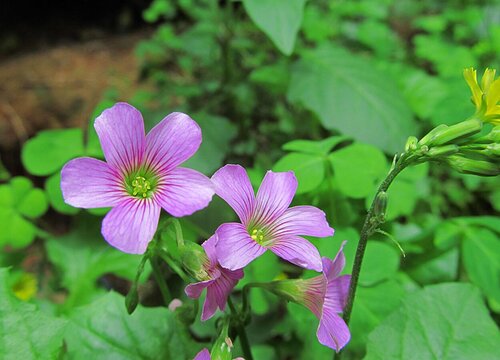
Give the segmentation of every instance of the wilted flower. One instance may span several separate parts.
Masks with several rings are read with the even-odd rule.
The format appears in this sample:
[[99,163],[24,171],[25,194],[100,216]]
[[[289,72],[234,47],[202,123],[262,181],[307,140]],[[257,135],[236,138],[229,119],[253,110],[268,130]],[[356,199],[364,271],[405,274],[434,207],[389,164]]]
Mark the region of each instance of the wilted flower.
[[247,174],[244,168],[238,165],[226,165],[215,173],[212,178],[217,195],[224,199],[235,211],[239,217],[241,223],[230,223],[222,224],[216,231],[218,236],[217,255],[222,266],[229,269],[235,269],[242,268],[269,249],[282,258],[302,267],[318,271],[322,269],[321,258],[316,247],[299,235],[322,237],[333,235],[334,231],[328,224],[324,212],[313,206],[299,206],[288,208],[297,190],[297,180],[292,172],[276,172],[268,171],[264,178],[256,197]]
[[218,307],[222,312],[225,308],[228,296],[234,287],[244,274],[242,269],[234,270],[229,270],[221,267],[218,260],[215,247],[217,243],[217,235],[214,235],[202,244],[207,256],[207,260],[204,265],[204,272],[197,272],[204,275],[199,278],[200,282],[188,285],[185,289],[186,294],[192,298],[198,298],[206,287],[207,293],[203,308],[201,319],[204,321],[212,317]]
[[323,274],[314,278],[277,281],[267,284],[265,288],[282,297],[305,306],[311,310],[320,321],[317,331],[317,337],[320,343],[333,349],[338,352],[350,341],[350,332],[345,322],[338,314],[342,312],[347,301],[350,280],[351,276],[347,275],[339,276],[345,264],[345,257],[342,251],[344,244],[342,244],[341,248],[333,261],[325,257],[322,258],[323,266]]
[[476,113],[482,117],[485,122],[490,122],[497,125],[500,125],[500,78],[495,79],[496,70],[487,68],[484,73],[481,80],[481,85],[479,85],[477,78],[477,71],[473,68],[468,68],[464,70],[464,77],[470,88],[472,93],[472,100],[476,107]]
[[181,113],[172,113],[165,118],[146,135],[142,116],[138,110],[126,103],[119,103],[104,111],[96,120],[94,126],[99,137],[106,161],[85,157],[72,160],[65,165],[61,173],[61,188],[65,202],[75,207],[88,208],[113,207],[102,222],[102,235],[113,246],[127,253],[144,253],[157,229],[161,208],[176,217],[188,215],[207,206],[214,193],[210,180],[199,172],[178,166],[192,156],[201,145],[201,129],[188,115]]

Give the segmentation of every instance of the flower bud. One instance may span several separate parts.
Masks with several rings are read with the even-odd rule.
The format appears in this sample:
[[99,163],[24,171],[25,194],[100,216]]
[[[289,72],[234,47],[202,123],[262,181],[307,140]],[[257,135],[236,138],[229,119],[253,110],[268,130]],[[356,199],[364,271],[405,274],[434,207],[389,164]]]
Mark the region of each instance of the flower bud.
[[233,344],[231,340],[228,335],[228,322],[225,322],[218,337],[214,343],[211,352],[211,360],[232,360],[231,352],[233,347]]
[[419,141],[419,145],[426,145],[433,141],[436,136],[437,136],[447,129],[449,127],[446,125],[442,124],[433,129],[428,133]]
[[196,243],[188,241],[186,241],[183,246],[179,247],[180,258],[183,268],[193,277],[199,281],[204,281],[209,279],[209,276],[207,272],[210,263],[208,258],[203,247]]
[[499,165],[494,163],[482,160],[477,160],[466,158],[462,156],[457,155],[453,155],[448,157],[447,161],[451,167],[458,171],[462,173],[468,174],[472,174],[482,176],[496,176],[500,174],[500,169]]
[[134,312],[138,305],[139,301],[139,297],[136,283],[133,283],[132,287],[131,288],[125,298],[125,303],[128,314],[130,315]]
[[386,192],[384,191],[383,191],[379,193],[378,194],[375,200],[374,207],[374,213],[377,218],[382,221],[384,221],[386,212],[387,206],[388,197]]
[[405,152],[416,150],[418,143],[418,139],[414,136],[410,136],[407,140],[407,141],[405,145]]
[[476,119],[470,119],[457,124],[450,126],[446,129],[438,134],[430,141],[429,141],[428,145],[432,146],[441,145],[447,144],[456,140],[473,135],[481,131],[483,124],[482,120]]
[[434,147],[430,148],[426,155],[434,158],[448,156],[456,153],[461,149],[456,145],[444,145],[446,146],[442,146]]

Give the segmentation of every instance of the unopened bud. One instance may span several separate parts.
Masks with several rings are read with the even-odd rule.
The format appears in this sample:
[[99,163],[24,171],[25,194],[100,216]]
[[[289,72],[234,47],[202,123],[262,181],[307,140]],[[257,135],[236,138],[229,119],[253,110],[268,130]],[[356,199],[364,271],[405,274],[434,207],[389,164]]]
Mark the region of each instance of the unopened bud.
[[439,157],[448,156],[454,154],[458,152],[460,148],[456,145],[444,145],[446,146],[442,146],[434,147],[430,148],[426,155],[430,157],[436,158]]
[[405,145],[405,152],[413,151],[417,149],[418,141],[418,139],[414,136],[410,136],[407,140],[406,144]]
[[462,122],[448,127],[448,128],[437,135],[427,144],[431,146],[443,145],[457,140],[466,137],[473,135],[481,131],[483,124],[482,120],[476,119],[470,119]]
[[456,155],[451,155],[447,160],[450,166],[461,173],[478,175],[481,176],[496,176],[500,174],[500,169],[499,165],[488,161],[471,159]]
[[374,213],[378,220],[380,221],[384,221],[386,212],[387,206],[388,197],[386,191],[381,191],[383,192],[378,193],[374,204]]
[[134,312],[138,305],[139,301],[139,297],[137,287],[135,283],[134,282],[130,290],[125,298],[125,303],[128,314],[130,315]]
[[209,279],[209,276],[207,272],[207,269],[210,263],[208,258],[203,247],[196,243],[188,241],[186,241],[184,245],[179,248],[180,257],[183,268],[192,276],[199,281],[204,281]]
[[220,333],[218,337],[214,343],[210,354],[212,360],[231,360],[232,358],[231,352],[233,347],[233,344],[231,340],[228,335],[228,320],[223,325]]
[[500,125],[492,128],[492,130],[488,133],[487,138],[493,142],[500,142]]
[[440,125],[433,129],[423,137],[422,138],[419,142],[420,145],[426,145],[433,141],[436,136],[437,136],[447,129],[448,129],[448,126],[443,124]]

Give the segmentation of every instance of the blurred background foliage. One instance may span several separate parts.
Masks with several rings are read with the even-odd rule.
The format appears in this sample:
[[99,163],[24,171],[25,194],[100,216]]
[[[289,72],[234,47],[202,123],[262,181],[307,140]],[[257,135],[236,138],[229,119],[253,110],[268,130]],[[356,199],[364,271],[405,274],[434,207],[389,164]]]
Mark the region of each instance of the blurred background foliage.
[[[100,40],[85,46],[79,56],[92,62],[66,60],[58,65],[82,72],[76,86],[96,89],[80,103],[63,106],[69,73],[59,71],[61,88],[45,89],[35,70],[39,62],[23,58],[22,31],[2,29],[0,79],[5,80],[1,105],[0,216],[0,267],[0,336],[0,354],[23,354],[22,358],[100,358],[190,358],[215,336],[215,320],[186,326],[191,301],[185,298],[182,281],[165,266],[164,271],[174,296],[183,299],[187,311],[173,311],[157,307],[163,303],[148,269],[142,276],[140,288],[142,306],[131,316],[127,315],[122,297],[129,289],[140,258],[120,253],[106,244],[99,233],[100,222],[107,209],[83,211],[64,204],[59,187],[61,166],[72,158],[82,156],[103,157],[93,126],[94,117],[117,101],[127,101],[142,111],[148,130],[172,110],[189,113],[202,127],[204,141],[198,153],[184,165],[210,175],[224,163],[238,163],[248,167],[253,185],[258,186],[266,170],[294,170],[300,184],[293,204],[312,204],[323,209],[336,232],[334,238],[312,239],[323,256],[334,257],[342,240],[346,240],[346,272],[350,272],[362,222],[378,183],[385,177],[395,153],[403,150],[408,135],[420,136],[434,126],[462,121],[475,112],[461,71],[467,66],[500,68],[500,5],[499,1],[325,0],[157,0],[131,1],[104,9],[95,25],[129,37],[112,40],[88,30],[74,33],[73,43]],[[423,359],[498,359],[500,296],[500,184],[498,179],[461,175],[435,163],[409,168],[400,175],[390,189],[385,231],[403,246],[405,257],[386,235],[379,234],[369,242],[351,322],[352,339],[344,356],[349,359],[406,359],[411,354]],[[329,359],[334,354],[316,341],[317,321],[309,311],[257,289],[251,292],[253,318],[248,331],[255,359]],[[208,208],[180,221],[186,237],[197,242],[207,239],[222,222],[234,220],[234,213],[216,197]],[[301,276],[301,270],[267,253],[248,267],[238,289],[249,282]],[[13,96],[28,82],[36,101],[25,106]],[[65,23],[61,20],[38,42],[50,47]],[[86,71],[111,59],[110,67],[87,83]],[[20,61],[29,71],[20,79],[11,77],[13,63]],[[54,121],[40,122],[49,106],[63,108]],[[130,39],[134,53],[124,56],[122,46]],[[22,112],[29,106],[34,120],[23,120]],[[50,64],[55,53],[41,47]],[[173,244],[173,236],[168,232],[162,235]],[[79,27],[68,20],[68,28]]]

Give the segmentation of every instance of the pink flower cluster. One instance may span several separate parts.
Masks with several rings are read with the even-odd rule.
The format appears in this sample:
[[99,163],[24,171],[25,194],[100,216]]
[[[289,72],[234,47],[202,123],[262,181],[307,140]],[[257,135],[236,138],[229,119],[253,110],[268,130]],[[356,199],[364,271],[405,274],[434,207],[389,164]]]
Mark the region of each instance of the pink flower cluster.
[[256,195],[244,168],[238,165],[227,165],[217,171],[210,179],[197,171],[179,166],[197,152],[202,140],[201,128],[188,115],[174,112],[165,118],[146,135],[142,116],[138,110],[126,103],[119,103],[101,113],[94,123],[107,162],[85,157],[72,160],[65,165],[61,173],[61,188],[65,201],[72,206],[84,208],[112,207],[102,222],[102,235],[107,242],[121,251],[136,254],[144,253],[157,228],[161,209],[176,217],[189,215],[207,206],[215,193],[234,209],[240,221],[220,225],[213,236],[202,244],[209,260],[205,270],[209,278],[186,287],[186,295],[196,299],[206,287],[207,293],[202,314],[202,321],[211,318],[218,308],[224,311],[229,294],[243,275],[243,268],[268,250],[285,260],[301,267],[323,273],[317,282],[303,289],[305,303],[320,320],[318,338],[320,342],[338,351],[349,341],[349,330],[339,315],[345,303],[349,278],[339,274],[344,264],[342,250],[334,261],[321,257],[316,247],[301,236],[328,237],[335,232],[329,225],[324,212],[313,206],[290,206],[297,189],[297,180],[292,172],[267,172]]

